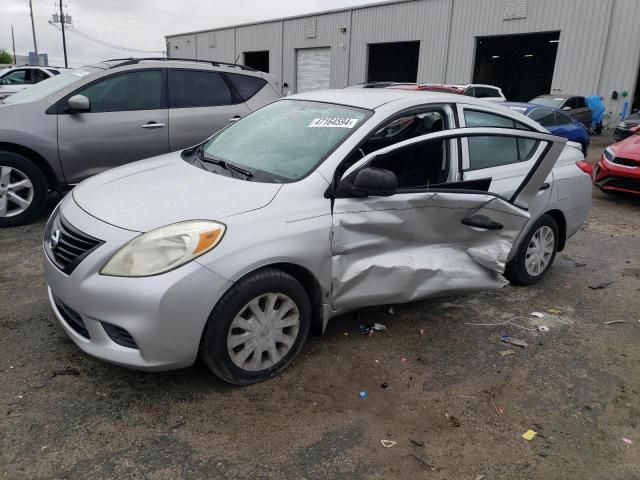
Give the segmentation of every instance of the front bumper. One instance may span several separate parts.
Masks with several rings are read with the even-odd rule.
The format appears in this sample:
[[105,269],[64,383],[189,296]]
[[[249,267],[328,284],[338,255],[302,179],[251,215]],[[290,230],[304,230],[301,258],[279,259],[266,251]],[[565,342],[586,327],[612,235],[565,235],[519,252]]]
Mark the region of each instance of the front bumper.
[[640,195],[640,167],[625,167],[610,163],[601,157],[593,169],[593,180],[595,185],[606,191],[615,191],[633,194],[634,195]]
[[[214,306],[232,283],[194,261],[172,271],[157,276],[136,278],[101,276],[99,271],[109,258],[124,244],[140,234],[104,223],[83,211],[69,194],[59,208],[70,224],[89,235],[104,240],[104,244],[92,252],[67,276],[44,253],[44,270],[52,309],[68,335],[80,349],[93,356],[111,363],[142,370],[169,370],[188,366],[195,362],[203,329]],[[123,341],[121,336],[114,335],[112,325],[130,335],[134,343]],[[131,348],[122,344],[131,344],[137,348]]]

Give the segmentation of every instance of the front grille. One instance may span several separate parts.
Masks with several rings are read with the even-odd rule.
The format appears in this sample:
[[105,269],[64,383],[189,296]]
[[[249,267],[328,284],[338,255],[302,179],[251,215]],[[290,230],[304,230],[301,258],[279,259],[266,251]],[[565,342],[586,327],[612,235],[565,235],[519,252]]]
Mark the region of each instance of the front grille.
[[76,311],[72,309],[61,301],[61,300],[54,296],[54,302],[59,312],[67,324],[77,333],[85,338],[90,339],[90,336],[82,318]]
[[614,187],[623,189],[640,191],[640,180],[631,179],[619,177],[613,177],[608,181],[602,184],[602,187],[606,188],[607,187]]
[[640,166],[640,162],[635,161],[635,160],[618,157],[613,158],[613,163],[629,167],[636,167]]
[[124,329],[120,327],[104,322],[102,322],[102,326],[110,338],[116,343],[122,346],[134,349],[138,349],[137,345],[135,341],[131,335]]
[[51,218],[45,229],[44,238],[44,247],[49,257],[56,266],[66,274],[70,274],[87,255],[100,246],[104,242],[88,235],[80,231],[68,223],[68,221],[57,211]]

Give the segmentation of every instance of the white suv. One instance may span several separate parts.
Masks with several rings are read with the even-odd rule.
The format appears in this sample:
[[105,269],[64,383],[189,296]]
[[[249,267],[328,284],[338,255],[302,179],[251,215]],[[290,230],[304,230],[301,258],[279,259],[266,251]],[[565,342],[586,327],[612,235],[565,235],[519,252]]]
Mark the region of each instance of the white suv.
[[15,67],[4,70],[0,73],[0,99],[5,98],[32,85],[59,74],[65,69],[57,67],[25,66]]

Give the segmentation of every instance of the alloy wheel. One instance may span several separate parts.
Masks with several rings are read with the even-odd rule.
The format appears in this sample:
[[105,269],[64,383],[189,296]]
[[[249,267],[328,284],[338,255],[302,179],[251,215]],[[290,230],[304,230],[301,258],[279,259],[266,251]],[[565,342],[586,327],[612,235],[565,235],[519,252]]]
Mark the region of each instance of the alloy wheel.
[[11,217],[22,213],[29,208],[33,201],[34,195],[34,188],[32,182],[24,172],[13,167],[5,166],[0,166],[0,217]]

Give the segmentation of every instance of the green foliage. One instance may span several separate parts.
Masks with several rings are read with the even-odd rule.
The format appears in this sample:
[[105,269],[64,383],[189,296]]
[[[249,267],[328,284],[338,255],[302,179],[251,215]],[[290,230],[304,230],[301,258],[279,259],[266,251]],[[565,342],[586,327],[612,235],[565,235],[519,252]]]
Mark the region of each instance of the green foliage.
[[0,64],[9,64],[13,63],[13,59],[11,55],[6,50],[2,49],[0,49]]

